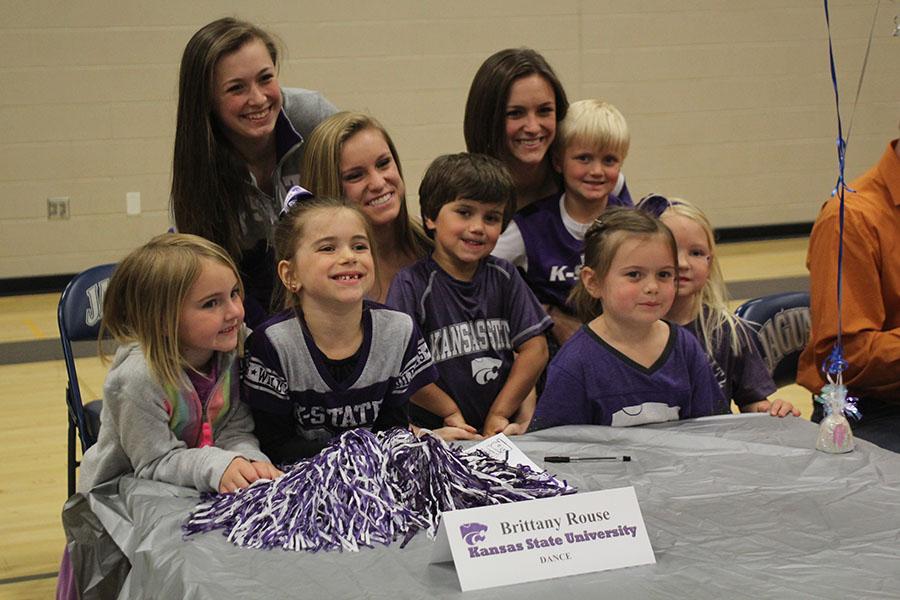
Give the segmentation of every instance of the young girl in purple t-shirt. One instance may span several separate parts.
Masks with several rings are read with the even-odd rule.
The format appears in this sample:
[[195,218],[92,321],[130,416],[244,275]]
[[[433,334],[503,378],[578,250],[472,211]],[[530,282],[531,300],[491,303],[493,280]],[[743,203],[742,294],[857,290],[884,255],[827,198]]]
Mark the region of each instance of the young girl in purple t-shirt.
[[668,199],[659,195],[650,195],[640,201],[639,208],[659,217],[674,234],[678,251],[678,282],[676,296],[667,318],[691,331],[702,343],[711,362],[714,373],[726,400],[720,412],[729,413],[732,399],[741,412],[767,412],[774,416],[799,415],[799,410],[783,399],[767,399],[777,388],[752,338],[756,335],[746,324],[729,310],[723,275],[716,254],[712,226],[702,211],[691,203],[681,199]]
[[585,262],[571,299],[578,314],[586,322],[561,349],[548,368],[547,382],[535,413],[531,429],[573,424],[628,426],[712,415],[724,401],[703,350],[692,334],[661,319],[672,305],[676,292],[677,252],[673,235],[660,221],[643,212],[613,207],[592,224],[585,235]]

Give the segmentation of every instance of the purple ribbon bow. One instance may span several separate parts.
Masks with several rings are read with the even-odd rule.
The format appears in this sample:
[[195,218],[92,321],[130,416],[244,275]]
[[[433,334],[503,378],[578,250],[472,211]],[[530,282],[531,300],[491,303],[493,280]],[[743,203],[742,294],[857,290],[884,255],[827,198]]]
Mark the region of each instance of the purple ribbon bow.
[[682,204],[677,201],[672,201],[664,196],[655,193],[651,193],[642,198],[637,204],[636,208],[650,214],[656,218],[660,218],[663,213],[671,206]]
[[282,208],[279,214],[279,218],[283,218],[296,203],[307,199],[314,198],[314,196],[311,192],[300,186],[293,186],[287,193],[284,199]]

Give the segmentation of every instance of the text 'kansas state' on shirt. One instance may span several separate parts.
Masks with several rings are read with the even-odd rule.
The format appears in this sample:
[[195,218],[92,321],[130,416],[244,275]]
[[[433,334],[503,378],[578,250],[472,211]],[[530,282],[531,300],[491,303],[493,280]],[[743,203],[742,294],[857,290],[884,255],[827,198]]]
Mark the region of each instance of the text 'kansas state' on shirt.
[[452,324],[433,331],[429,334],[429,346],[434,362],[438,362],[474,353],[492,350],[498,351],[512,349],[509,336],[509,322],[505,319],[480,319],[478,320],[461,322]]

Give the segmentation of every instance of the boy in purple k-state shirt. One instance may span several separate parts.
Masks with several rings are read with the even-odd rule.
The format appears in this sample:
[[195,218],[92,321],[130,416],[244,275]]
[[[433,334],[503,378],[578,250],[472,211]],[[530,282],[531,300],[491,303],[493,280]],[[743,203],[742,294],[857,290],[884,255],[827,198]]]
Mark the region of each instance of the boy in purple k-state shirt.
[[[516,434],[525,432],[534,409],[534,386],[548,359],[547,343],[543,333],[553,324],[517,271],[509,262],[490,255],[504,226],[508,223],[515,203],[513,181],[503,165],[495,159],[479,154],[462,153],[438,157],[429,167],[418,190],[424,225],[435,241],[434,253],[396,274],[389,291],[386,304],[412,315],[427,341],[439,374],[438,382],[424,387],[412,396],[411,421],[425,427],[458,426],[460,438],[473,437],[476,429],[487,436],[497,433]],[[465,423],[458,421],[460,412]]]

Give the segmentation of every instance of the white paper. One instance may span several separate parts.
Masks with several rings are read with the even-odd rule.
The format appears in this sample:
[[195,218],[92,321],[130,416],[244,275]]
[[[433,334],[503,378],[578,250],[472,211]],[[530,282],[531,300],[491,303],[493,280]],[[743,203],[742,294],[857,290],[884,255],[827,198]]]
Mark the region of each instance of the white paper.
[[514,466],[527,466],[534,471],[539,473],[545,470],[540,468],[503,433],[499,433],[482,441],[466,450],[466,454],[479,450],[491,457],[505,462]]
[[448,541],[462,590],[480,589],[638,565],[656,563],[633,486],[565,496],[446,512],[442,514],[440,537],[444,535]]

